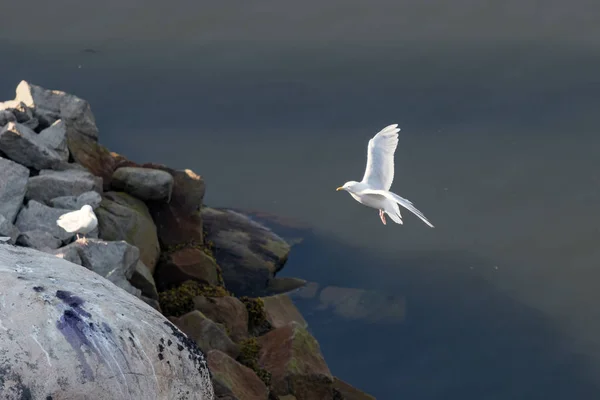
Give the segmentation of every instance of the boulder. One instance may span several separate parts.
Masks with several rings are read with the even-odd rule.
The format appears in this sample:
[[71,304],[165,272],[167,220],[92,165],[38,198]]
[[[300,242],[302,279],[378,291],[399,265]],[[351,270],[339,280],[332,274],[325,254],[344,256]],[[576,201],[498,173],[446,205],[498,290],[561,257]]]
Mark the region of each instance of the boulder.
[[27,168],[13,161],[0,157],[0,215],[3,215],[10,223],[14,222],[19,211],[22,205],[27,188],[27,184],[30,172]]
[[45,143],[41,140],[35,132],[26,126],[18,123],[10,122],[0,130],[0,150],[11,159],[25,166],[39,170],[46,169],[52,169],[62,162],[61,156],[53,150],[47,147]]
[[155,273],[155,278],[159,290],[162,291],[178,285],[188,280],[192,280],[211,285],[219,285],[219,280],[218,267],[214,259],[203,251],[196,248],[183,248],[170,253],[165,253],[157,265]]
[[54,150],[61,158],[64,162],[68,162],[69,156],[69,152],[67,144],[67,133],[65,124],[62,120],[58,120],[49,127],[41,131],[38,136],[41,142],[45,144],[50,149]]
[[63,196],[78,196],[86,192],[91,191],[102,192],[102,180],[88,172],[72,169],[63,171],[43,170],[36,176],[30,177],[28,183],[25,198],[35,200],[44,203],[49,203],[51,199]]
[[75,242],[66,247],[72,246],[76,248],[82,261],[81,265],[107,279],[112,282],[117,286],[138,297],[141,295],[141,291],[130,284],[128,280],[132,277],[139,259],[139,250],[133,246],[124,241],[116,241],[108,242],[96,239],[88,239],[85,244],[80,241]]
[[234,358],[239,355],[239,348],[228,336],[223,328],[205,316],[200,311],[194,310],[182,316],[176,320],[175,325],[191,339],[195,342],[202,351],[206,353],[211,350],[219,350],[229,355]]
[[232,296],[212,297],[199,296],[194,298],[194,308],[199,311],[215,322],[222,324],[227,328],[230,336],[236,343],[248,337],[248,313],[245,305],[238,299]]
[[67,124],[67,142],[69,151],[75,162],[81,165],[93,174],[103,178],[103,190],[109,190],[113,172],[119,160],[119,156],[115,153],[111,152],[103,146],[98,143],[95,139],[74,129],[69,129]]
[[225,285],[230,291],[239,296],[246,295],[250,296],[263,293],[267,286],[268,281],[273,278],[275,273],[281,269],[286,261],[291,247],[282,239],[270,230],[247,217],[234,211],[204,207],[201,212],[207,236],[207,241],[212,242],[217,263],[221,267]]
[[140,290],[142,296],[152,300],[158,301],[158,293],[156,287],[155,281],[150,271],[146,265],[142,261],[138,261],[136,265],[133,273],[129,281],[132,285]]
[[19,231],[4,215],[0,214],[0,237],[8,237],[8,243],[15,244],[18,237],[20,233]]
[[166,399],[213,400],[214,394],[206,359],[197,346],[163,316],[140,300],[116,288],[113,283],[86,269],[56,257],[31,249],[6,246],[0,246],[0,287],[12,289],[2,291],[2,301],[12,307],[0,307],[0,350],[0,381],[4,389],[2,398],[7,400],[26,399],[68,399],[91,400],[135,399],[161,400]]
[[48,201],[48,204],[53,207],[74,210],[79,210],[83,205],[88,204],[94,209],[98,208],[102,200],[101,195],[96,191],[90,191],[82,193],[78,196],[62,196],[54,198]]
[[27,205],[22,207],[17,217],[15,225],[22,233],[30,231],[39,230],[47,232],[56,238],[64,242],[74,237],[75,234],[67,232],[56,224],[56,222],[60,216],[73,210],[53,208],[40,203],[34,200],[30,200]]
[[221,351],[213,350],[207,353],[208,366],[212,374],[212,378],[214,383],[215,395],[224,398],[231,398],[243,400],[267,400],[269,395],[267,387],[257,375],[249,368],[239,363]]
[[156,228],[145,203],[123,192],[108,192],[103,194],[103,199],[100,205],[95,211],[98,221],[99,235],[103,240],[113,241],[124,240],[140,250],[140,258],[153,274],[157,263],[160,252]]
[[262,299],[266,318],[273,328],[280,328],[292,322],[297,322],[299,326],[306,329],[308,325],[300,312],[296,307],[289,296],[285,294],[279,294],[279,295],[264,297]]
[[55,255],[55,256],[66,260],[70,262],[82,266],[82,261],[80,255],[79,257],[78,245],[74,244],[52,250],[48,249],[44,249],[43,251],[50,254]]
[[334,376],[333,388],[337,390],[342,396],[344,400],[375,400],[375,397],[372,396],[352,386],[340,379]]
[[333,378],[329,369],[321,353],[319,344],[309,332],[296,322],[292,322],[287,325],[273,330],[258,339],[261,347],[259,354],[259,365],[272,374],[271,381],[274,393],[278,395],[292,394],[300,400],[306,400],[332,398],[333,392],[331,385]]
[[97,141],[98,135],[98,129],[96,126],[95,119],[88,102],[74,95],[57,90],[49,90],[36,85],[31,84],[25,81],[21,81],[17,87],[15,101],[20,101],[33,110],[33,115],[38,118],[43,125],[50,126],[59,119],[62,119],[68,127]]
[[147,168],[129,167],[117,168],[113,174],[111,184],[113,188],[126,192],[140,199],[147,201],[156,201],[168,203],[170,201],[174,182],[173,176],[167,172],[160,170]]
[[39,230],[33,230],[31,231],[23,232],[18,236],[17,243],[22,246],[28,247],[40,250],[48,249],[51,250],[58,249],[62,245],[62,241],[51,234],[45,231]]
[[307,284],[307,281],[299,278],[291,277],[276,277],[269,280],[267,287],[264,293],[269,296],[290,292],[303,287]]
[[33,130],[38,127],[39,123],[38,119],[33,116],[32,110],[28,107],[22,102],[14,100],[11,100],[0,103],[0,110],[11,113],[14,117],[14,120],[7,122],[17,122],[24,125]]
[[17,122],[16,116],[11,112],[11,110],[0,109],[0,127],[2,127],[10,122]]

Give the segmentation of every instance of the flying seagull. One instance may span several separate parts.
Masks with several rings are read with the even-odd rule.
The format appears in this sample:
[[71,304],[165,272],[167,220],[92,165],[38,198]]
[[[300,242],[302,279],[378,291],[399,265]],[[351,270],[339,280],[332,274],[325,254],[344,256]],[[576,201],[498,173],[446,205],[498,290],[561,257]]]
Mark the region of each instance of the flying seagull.
[[[91,206],[86,204],[81,207],[81,209],[66,213],[60,216],[57,221],[57,225],[59,226],[69,233],[76,233],[78,241],[79,239],[79,234],[85,235],[95,229],[98,223],[97,218]],[[87,239],[84,237],[82,241],[86,244]]]
[[414,206],[412,202],[397,195],[389,190],[394,177],[394,153],[397,147],[399,130],[397,123],[384,128],[369,140],[366,169],[361,182],[349,181],[342,186],[337,188],[336,191],[345,190],[357,201],[362,204],[379,210],[379,215],[383,224],[386,225],[385,213],[397,224],[403,224],[401,213],[398,205],[401,205],[413,213],[429,226],[434,227],[423,214]]

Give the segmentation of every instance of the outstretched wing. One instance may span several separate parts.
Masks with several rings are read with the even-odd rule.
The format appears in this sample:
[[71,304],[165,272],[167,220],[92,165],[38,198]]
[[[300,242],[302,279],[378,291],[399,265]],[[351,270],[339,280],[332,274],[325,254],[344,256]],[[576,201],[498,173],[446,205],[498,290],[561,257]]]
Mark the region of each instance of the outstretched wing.
[[386,127],[376,134],[373,138],[369,140],[368,146],[367,163],[365,172],[361,183],[367,184],[374,189],[389,190],[392,184],[394,176],[394,153],[397,147],[398,141],[398,134],[399,130],[397,123]]

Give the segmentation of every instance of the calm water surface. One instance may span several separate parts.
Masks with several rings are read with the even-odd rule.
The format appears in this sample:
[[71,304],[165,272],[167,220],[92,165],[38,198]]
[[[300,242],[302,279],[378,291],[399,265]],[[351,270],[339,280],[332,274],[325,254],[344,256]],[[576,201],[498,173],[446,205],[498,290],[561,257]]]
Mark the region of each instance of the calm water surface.
[[[0,27],[0,94],[8,100],[20,79],[74,93],[90,101],[100,127],[102,144],[139,162],[159,162],[200,172],[207,180],[207,204],[262,210],[302,221],[313,230],[295,249],[283,274],[333,286],[363,288],[406,298],[406,317],[401,324],[377,324],[346,320],[302,306],[334,374],[381,399],[590,399],[600,397],[600,213],[600,137],[600,4],[592,1],[455,1],[400,2],[396,1],[264,2],[121,1],[87,2],[67,0],[43,1],[3,4],[4,19]],[[381,224],[376,213],[333,189],[348,180],[362,178],[368,138],[390,122],[402,127],[396,158],[396,179],[391,189],[412,201],[437,227],[431,230],[406,211],[404,226]]]

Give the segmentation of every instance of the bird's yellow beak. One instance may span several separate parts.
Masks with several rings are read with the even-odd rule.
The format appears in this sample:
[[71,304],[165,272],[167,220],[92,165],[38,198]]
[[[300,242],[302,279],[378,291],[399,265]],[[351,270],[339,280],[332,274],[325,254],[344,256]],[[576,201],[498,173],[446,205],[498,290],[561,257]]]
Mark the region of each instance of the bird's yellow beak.
[[343,187],[340,187],[336,188],[336,191],[344,190],[344,188]]

